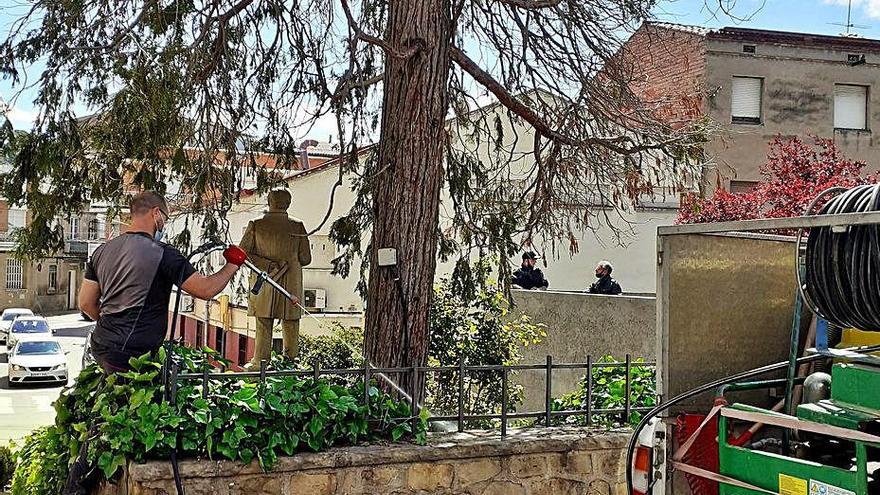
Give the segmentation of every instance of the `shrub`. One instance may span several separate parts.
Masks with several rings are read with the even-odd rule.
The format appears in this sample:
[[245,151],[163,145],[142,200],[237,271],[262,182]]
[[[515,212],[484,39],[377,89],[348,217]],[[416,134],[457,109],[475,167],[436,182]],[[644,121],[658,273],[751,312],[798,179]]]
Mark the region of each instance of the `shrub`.
[[7,446],[0,446],[0,491],[4,490],[11,480],[14,472],[16,463],[15,459],[16,457],[11,448]]
[[[15,473],[12,490],[15,495],[54,495],[61,492],[71,457],[76,455],[90,430],[96,435],[90,444],[89,457],[109,480],[127,460],[167,459],[172,449],[177,448],[179,457],[223,458],[249,463],[256,459],[264,469],[270,469],[280,454],[291,455],[300,450],[319,451],[341,443],[350,445],[374,439],[396,440],[411,438],[423,443],[426,435],[426,417],[422,416],[413,432],[409,404],[396,401],[374,386],[369,387],[370,409],[363,404],[363,383],[349,388],[331,384],[326,381],[291,377],[269,377],[263,382],[240,378],[208,381],[208,397],[203,398],[202,380],[180,382],[174,406],[162,399],[164,391],[160,369],[165,356],[164,348],[154,357],[147,355],[131,360],[133,371],[106,376],[94,365],[83,370],[72,388],[65,389],[56,404],[56,425],[37,430],[27,438],[21,452],[22,463]],[[175,348],[182,372],[199,373],[208,367],[211,360],[224,361],[213,351]]]
[[[733,193],[718,188],[710,198],[701,198],[691,194],[683,198],[676,223],[684,224],[801,216],[819,193],[832,186],[848,187],[876,182],[877,177],[864,172],[867,163],[846,158],[832,140],[812,136],[812,144],[795,137],[788,138],[776,137],[770,143],[767,161],[760,169],[762,179],[749,191]],[[789,230],[782,234],[793,234]]]
[[[431,315],[428,365],[433,366],[457,366],[461,360],[468,365],[515,365],[521,360],[521,347],[539,343],[545,335],[544,325],[533,323],[527,315],[515,317],[509,314],[509,305],[501,289],[485,282],[473,300],[465,299],[449,279],[443,279],[435,288]],[[502,394],[501,371],[466,372],[464,379],[465,394],[463,404],[465,414],[500,414]],[[458,371],[434,373],[427,380],[427,404],[432,412],[446,415],[457,411],[458,385]],[[509,410],[514,411],[523,398],[523,387],[510,382],[508,389]],[[468,427],[481,427],[489,425],[484,421],[468,422]]]
[[317,366],[322,369],[337,369],[358,368],[364,365],[360,356],[362,352],[364,335],[361,328],[347,328],[337,323],[333,327],[333,332],[329,335],[311,336],[303,334],[300,338],[300,346],[297,366],[306,369],[313,369]]
[[[626,372],[624,367],[594,367],[591,374],[593,379],[591,410],[614,409],[624,409],[626,398]],[[639,366],[641,359],[633,361],[630,370],[631,408],[650,407],[656,406],[656,393],[655,368],[646,366]],[[587,403],[586,375],[583,375],[578,390],[553,400],[552,411],[578,410],[585,410]],[[623,414],[610,414],[604,413],[592,414],[592,425],[607,427],[638,424],[643,414],[632,410],[630,416],[624,419]],[[564,418],[555,418],[552,424],[586,425],[586,415],[578,415]],[[598,360],[596,364],[616,362],[623,362],[608,355]]]

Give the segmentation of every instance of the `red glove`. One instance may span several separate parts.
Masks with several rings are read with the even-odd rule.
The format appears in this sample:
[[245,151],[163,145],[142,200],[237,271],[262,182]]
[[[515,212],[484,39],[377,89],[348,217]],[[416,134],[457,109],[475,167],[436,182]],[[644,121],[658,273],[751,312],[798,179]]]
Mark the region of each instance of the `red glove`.
[[224,250],[223,255],[227,262],[235,265],[240,266],[246,262],[247,258],[247,254],[244,250],[239,247],[235,245],[231,245]]

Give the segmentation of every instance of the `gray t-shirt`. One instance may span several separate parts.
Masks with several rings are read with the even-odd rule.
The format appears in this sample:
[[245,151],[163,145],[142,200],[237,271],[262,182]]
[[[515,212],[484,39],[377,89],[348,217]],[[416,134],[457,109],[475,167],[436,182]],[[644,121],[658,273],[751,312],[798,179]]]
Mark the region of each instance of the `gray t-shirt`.
[[157,350],[166,336],[168,321],[168,307],[173,285],[180,285],[196,272],[195,268],[176,248],[156,241],[146,233],[134,232],[121,235],[101,245],[95,252],[86,266],[85,278],[98,283],[100,290],[100,318],[92,335],[93,352],[98,356],[104,353],[114,355],[112,361],[118,361],[120,366],[126,365],[128,357],[133,357]]

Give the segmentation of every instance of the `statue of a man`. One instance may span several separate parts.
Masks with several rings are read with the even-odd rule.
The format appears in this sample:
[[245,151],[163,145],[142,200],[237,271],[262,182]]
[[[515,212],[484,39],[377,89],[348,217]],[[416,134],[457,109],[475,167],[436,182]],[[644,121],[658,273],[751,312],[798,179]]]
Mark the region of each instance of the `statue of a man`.
[[[291,194],[285,190],[274,190],[269,192],[268,199],[269,208],[262,218],[250,221],[239,244],[254,264],[282,285],[299,303],[303,296],[302,267],[310,264],[311,256],[309,240],[303,222],[288,217],[287,212],[291,202]],[[297,355],[299,346],[299,326],[301,315],[300,307],[284,298],[280,293],[266,285],[258,295],[250,294],[248,314],[256,318],[256,331],[255,354],[251,363],[258,366],[261,360],[270,358],[272,346],[272,332],[275,319],[281,320],[283,335],[283,353],[291,359]],[[255,275],[251,275],[251,284],[255,282]]]

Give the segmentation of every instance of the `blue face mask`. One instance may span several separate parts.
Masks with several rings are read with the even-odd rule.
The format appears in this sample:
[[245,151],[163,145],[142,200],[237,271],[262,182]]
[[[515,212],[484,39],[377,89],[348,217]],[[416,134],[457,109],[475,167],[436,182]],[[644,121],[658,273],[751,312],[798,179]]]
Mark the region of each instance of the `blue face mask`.
[[156,230],[154,235],[154,239],[156,242],[160,242],[164,236],[165,233],[164,230],[165,225],[162,226],[162,228],[159,228],[158,221],[156,225]]

